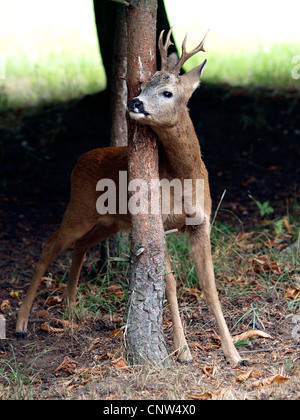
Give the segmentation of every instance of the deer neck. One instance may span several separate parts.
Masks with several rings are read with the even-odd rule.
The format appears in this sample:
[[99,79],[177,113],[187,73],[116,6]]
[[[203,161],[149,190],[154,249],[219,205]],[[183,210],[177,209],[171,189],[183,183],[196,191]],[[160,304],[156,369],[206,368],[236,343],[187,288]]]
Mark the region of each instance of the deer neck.
[[203,170],[203,163],[201,157],[201,152],[199,143],[193,124],[189,115],[188,110],[185,110],[179,119],[179,123],[171,127],[155,127],[154,130],[158,136],[159,140],[163,147],[161,157],[164,163],[164,167],[167,171],[169,176],[173,178],[184,179],[195,179],[199,177]]

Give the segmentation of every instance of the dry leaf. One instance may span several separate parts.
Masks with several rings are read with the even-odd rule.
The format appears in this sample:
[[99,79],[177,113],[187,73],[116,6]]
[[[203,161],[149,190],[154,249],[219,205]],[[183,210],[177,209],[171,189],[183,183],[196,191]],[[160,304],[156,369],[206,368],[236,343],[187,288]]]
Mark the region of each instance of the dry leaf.
[[252,373],[253,369],[251,369],[237,376],[236,379],[237,381],[242,382],[246,381],[250,376]]
[[55,373],[62,370],[65,373],[69,375],[72,375],[75,371],[77,367],[79,364],[78,362],[72,359],[67,356],[65,356],[63,362],[54,370],[54,374]]
[[267,378],[261,379],[257,381],[256,381],[251,385],[255,388],[258,388],[271,385],[275,383],[281,383],[286,381],[290,379],[282,376],[283,375],[278,374],[277,375],[271,376]]
[[111,338],[121,337],[123,335],[123,331],[118,328],[115,329],[111,332],[110,337]]
[[76,323],[70,322],[67,320],[62,320],[54,318],[52,318],[50,322],[46,322],[41,325],[41,329],[46,332],[55,333],[63,333],[65,328],[78,328],[78,326]]
[[53,296],[48,299],[47,298],[46,305],[49,306],[53,306],[62,302],[62,300],[63,300],[61,296]]
[[10,295],[13,299],[14,298],[20,299],[19,294],[23,291],[19,290],[11,290]]
[[120,370],[124,372],[130,372],[130,370],[128,368],[128,364],[124,358],[122,357],[118,357],[120,358],[111,361],[112,366],[118,371],[120,371]]
[[211,366],[206,366],[202,367],[202,372],[208,377],[212,379],[214,379],[212,375],[213,373],[214,368]]
[[269,256],[263,256],[259,258],[251,258],[250,261],[252,264],[254,272],[259,273],[263,272],[268,273],[271,271],[276,274],[281,274],[281,269],[277,261],[270,261],[268,257]]
[[2,302],[0,306],[0,310],[3,314],[5,311],[5,310],[10,308],[11,307],[10,304],[9,300],[2,300]]
[[230,387],[225,387],[220,389],[213,392],[212,397],[212,398],[221,397],[227,392],[228,392],[231,387],[229,386]]
[[64,332],[64,328],[60,328],[51,326],[49,322],[46,322],[41,325],[41,329],[46,332],[53,333],[62,333]]
[[103,360],[112,359],[114,356],[114,354],[109,352],[105,352],[107,353],[103,353],[102,355],[95,356],[94,360],[96,361]]
[[188,293],[191,296],[188,296],[192,299],[190,300],[194,300],[198,301],[199,299],[204,297],[204,292],[200,290],[197,288],[193,288],[183,287],[184,292]]
[[90,373],[93,377],[98,376],[99,376],[104,373],[107,372],[107,368],[105,367],[104,367],[95,366],[90,369]]
[[284,298],[286,298],[295,299],[300,298],[300,287],[294,286],[292,289],[288,288],[285,293]]
[[273,339],[275,338],[268,334],[263,331],[257,330],[249,330],[233,337],[232,338],[233,343],[237,343],[235,342],[246,340],[252,337],[259,337]]
[[290,232],[291,230],[290,224],[286,216],[285,215],[282,219],[283,224],[286,230]]
[[251,378],[257,378],[261,377],[264,373],[264,370],[263,369],[259,369],[259,370],[252,371],[251,376]]
[[43,311],[39,311],[37,315],[39,319],[40,318],[44,318],[48,317],[48,311],[46,310],[41,310]]
[[104,345],[104,342],[98,337],[96,337],[91,343],[88,349],[88,351],[90,351],[96,346],[100,345]]
[[195,393],[187,394],[186,396],[187,398],[191,398],[197,400],[206,400],[212,397],[212,393],[208,392],[204,392],[206,393],[199,394]]

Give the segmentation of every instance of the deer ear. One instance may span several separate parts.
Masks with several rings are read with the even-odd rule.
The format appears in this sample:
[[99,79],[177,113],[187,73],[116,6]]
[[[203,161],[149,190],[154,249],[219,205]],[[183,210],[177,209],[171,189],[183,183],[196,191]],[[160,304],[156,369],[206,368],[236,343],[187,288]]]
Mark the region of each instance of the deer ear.
[[192,87],[192,92],[198,87],[203,70],[206,64],[207,60],[204,61],[204,62],[187,73],[181,76],[180,77],[182,81],[183,81],[187,88],[191,89]]

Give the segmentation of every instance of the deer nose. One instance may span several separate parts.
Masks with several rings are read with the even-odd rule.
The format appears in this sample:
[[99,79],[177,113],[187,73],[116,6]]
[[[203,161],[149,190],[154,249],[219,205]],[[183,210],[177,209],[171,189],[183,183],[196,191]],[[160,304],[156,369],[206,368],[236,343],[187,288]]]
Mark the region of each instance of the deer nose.
[[139,98],[135,98],[129,103],[128,107],[129,111],[139,113],[144,113],[144,106],[143,102],[138,99]]

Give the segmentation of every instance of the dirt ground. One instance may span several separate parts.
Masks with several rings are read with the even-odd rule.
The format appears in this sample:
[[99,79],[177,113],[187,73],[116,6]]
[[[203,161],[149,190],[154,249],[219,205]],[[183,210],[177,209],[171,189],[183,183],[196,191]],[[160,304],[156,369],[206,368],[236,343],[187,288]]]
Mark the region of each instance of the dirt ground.
[[[175,361],[173,369],[127,367],[123,359],[123,338],[118,334],[124,306],[114,315],[107,314],[103,319],[90,315],[65,327],[63,333],[44,332],[41,327],[45,322],[52,322],[52,327],[62,329],[61,323],[52,319],[62,319],[61,287],[55,279],[63,276],[70,261],[70,250],[53,264],[54,279],[43,283],[30,316],[28,339],[19,341],[14,335],[16,312],[24,296],[43,242],[57,228],[68,200],[70,172],[79,156],[86,151],[109,144],[109,117],[106,97],[102,93],[63,103],[31,109],[20,108],[0,115],[1,204],[0,211],[0,304],[9,300],[9,306],[0,311],[6,317],[6,340],[0,340],[0,399],[106,399],[110,400],[215,399],[300,399],[300,361],[299,334],[291,334],[296,325],[295,317],[299,312],[299,304],[288,306],[283,293],[275,291],[260,301],[261,318],[272,338],[254,339],[239,351],[247,361],[247,366],[234,369],[225,364],[212,315],[203,299],[193,301],[190,306],[181,305],[194,362],[189,365],[181,365]],[[226,86],[204,85],[195,93],[190,103],[191,115],[200,140],[203,157],[209,171],[213,201],[215,210],[225,189],[226,193],[221,206],[222,220],[242,226],[246,232],[258,225],[257,206],[249,194],[261,203],[268,201],[275,210],[273,217],[283,217],[294,208],[299,218],[300,183],[300,92],[284,92],[261,88],[249,89]],[[252,293],[233,298],[225,294],[225,286],[220,293],[223,309],[230,326],[257,298]],[[166,307],[164,322],[167,345],[172,353],[170,316]],[[98,260],[99,248],[95,248],[88,257],[86,265],[91,266]],[[299,276],[299,267],[290,275]],[[54,301],[49,305],[49,299],[54,296]],[[265,383],[254,383],[266,379]]]

